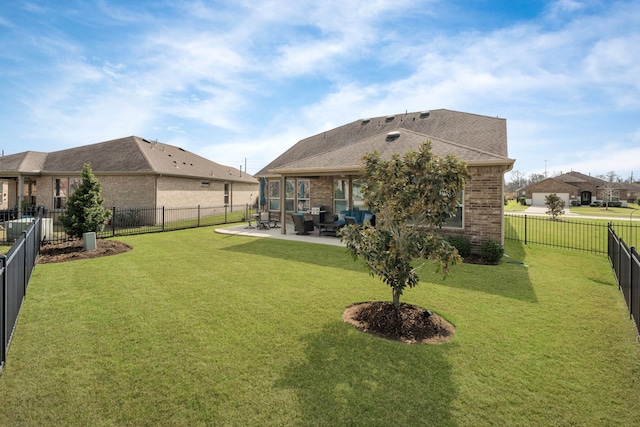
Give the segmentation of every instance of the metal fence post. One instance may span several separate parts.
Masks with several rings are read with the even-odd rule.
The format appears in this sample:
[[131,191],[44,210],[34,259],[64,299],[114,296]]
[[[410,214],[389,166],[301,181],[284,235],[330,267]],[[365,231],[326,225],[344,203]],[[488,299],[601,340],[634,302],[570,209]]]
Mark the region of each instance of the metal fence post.
[[112,226],[112,237],[115,237],[116,233],[116,207],[113,207],[112,212],[111,224]]
[[524,215],[524,243],[526,246],[527,242],[527,215]]
[[199,204],[197,207],[197,227],[200,227],[201,223],[201,207]]

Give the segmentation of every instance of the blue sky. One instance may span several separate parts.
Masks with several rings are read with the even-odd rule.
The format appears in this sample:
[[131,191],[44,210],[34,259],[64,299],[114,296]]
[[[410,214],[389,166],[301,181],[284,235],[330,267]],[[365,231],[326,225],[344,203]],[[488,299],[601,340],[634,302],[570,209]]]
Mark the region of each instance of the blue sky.
[[220,163],[256,172],[300,139],[364,117],[442,108],[507,118],[510,157],[517,159],[514,169],[529,174],[575,170],[596,176],[613,170],[623,178],[640,176],[640,1],[576,0],[540,1],[443,0],[205,1],[13,0],[0,3],[0,147],[6,155],[24,151],[53,151],[133,135],[176,145]]

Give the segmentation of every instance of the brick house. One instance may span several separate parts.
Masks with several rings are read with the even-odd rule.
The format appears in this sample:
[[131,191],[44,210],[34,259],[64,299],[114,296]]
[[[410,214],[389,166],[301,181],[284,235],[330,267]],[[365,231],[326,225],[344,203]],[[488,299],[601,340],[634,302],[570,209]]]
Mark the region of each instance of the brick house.
[[19,206],[21,201],[43,207],[48,210],[64,208],[68,197],[80,183],[83,164],[88,163],[101,184],[105,207],[138,208],[216,206],[228,205],[230,209],[243,207],[248,203],[253,203],[259,191],[259,183],[254,177],[239,170],[216,163],[175,146],[156,142],[134,136],[48,153],[29,151],[0,157],[0,179],[2,183],[2,208],[9,209]]
[[610,198],[614,201],[621,201],[623,206],[626,206],[629,195],[627,183],[610,183],[601,179],[580,173],[581,172],[572,171],[554,177],[548,178],[536,183],[530,185],[519,191],[519,193],[525,196],[527,205],[538,206],[545,206],[545,197],[550,194],[555,194],[565,201],[565,206],[569,207],[573,205],[588,205],[594,202],[605,200],[607,191],[611,191]]
[[310,213],[311,207],[323,207],[324,217],[334,217],[340,210],[357,208],[363,205],[358,178],[363,154],[376,150],[383,159],[390,159],[393,153],[403,154],[408,151],[417,150],[422,142],[431,140],[433,153],[443,157],[451,153],[466,162],[472,178],[467,184],[457,216],[448,220],[442,232],[451,235],[468,235],[476,248],[487,239],[503,243],[504,174],[513,167],[514,160],[508,157],[506,123],[504,119],[442,109],[362,119],[301,140],[258,172],[255,176],[267,178],[266,207],[280,216],[281,220],[289,220],[290,213],[296,211]]

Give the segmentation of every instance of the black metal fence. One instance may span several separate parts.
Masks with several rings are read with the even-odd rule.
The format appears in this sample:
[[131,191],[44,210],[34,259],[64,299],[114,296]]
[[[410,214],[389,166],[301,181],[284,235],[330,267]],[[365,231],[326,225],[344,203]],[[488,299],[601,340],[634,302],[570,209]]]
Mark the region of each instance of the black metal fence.
[[[238,222],[246,220],[256,213],[255,207],[250,205],[241,205],[231,206],[227,206],[172,208],[161,207],[157,208],[124,208],[114,207],[110,208],[112,214],[111,218],[101,231],[97,233],[97,237],[101,238],[159,232]],[[59,219],[64,210],[52,210],[42,213],[41,232],[44,243],[59,243],[69,239]],[[15,217],[2,222],[3,228],[0,232],[0,244],[12,244],[24,229],[28,227],[32,219],[29,215],[23,216],[16,212]]]
[[640,238],[640,222],[634,221],[622,221],[566,219],[562,218],[554,220],[549,217],[517,214],[504,214],[504,231],[506,240],[522,241],[526,244],[536,244],[603,254],[607,254],[608,242],[608,225],[612,224],[623,239],[635,246]]
[[20,233],[14,244],[7,254],[0,256],[0,285],[1,289],[0,304],[0,374],[5,363],[7,352],[13,335],[22,303],[26,294],[29,281],[39,252],[42,235],[41,218],[30,219],[28,227]]
[[612,226],[608,226],[608,257],[611,264],[620,290],[627,304],[631,318],[633,319],[638,332],[640,330],[640,256],[634,247],[628,247],[622,239],[617,235]]

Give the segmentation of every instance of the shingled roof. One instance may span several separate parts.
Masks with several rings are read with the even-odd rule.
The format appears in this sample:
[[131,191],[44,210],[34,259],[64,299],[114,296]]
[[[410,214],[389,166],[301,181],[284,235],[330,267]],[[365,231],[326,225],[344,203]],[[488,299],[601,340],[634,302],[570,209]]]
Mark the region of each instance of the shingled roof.
[[514,160],[508,158],[507,147],[506,120],[497,118],[442,109],[435,110],[361,119],[323,133],[301,140],[255,175],[260,176],[270,176],[286,173],[329,173],[333,171],[356,172],[360,168],[362,154],[373,151],[378,151],[382,158],[390,158],[393,153],[402,153],[417,149],[422,142],[428,140],[432,141],[432,151],[439,156],[453,154],[471,165],[512,165]]
[[47,153],[26,152],[0,158],[0,174],[35,172],[43,174],[76,174],[81,171],[85,163],[89,163],[94,173],[126,175],[137,174],[149,174],[190,178],[218,179],[228,181],[257,182],[254,177],[237,169],[219,164],[177,147],[133,136]]
[[0,174],[4,177],[15,177],[19,174],[27,175],[30,174],[38,174],[42,169],[48,153],[28,151],[20,153],[4,156],[0,156]]

